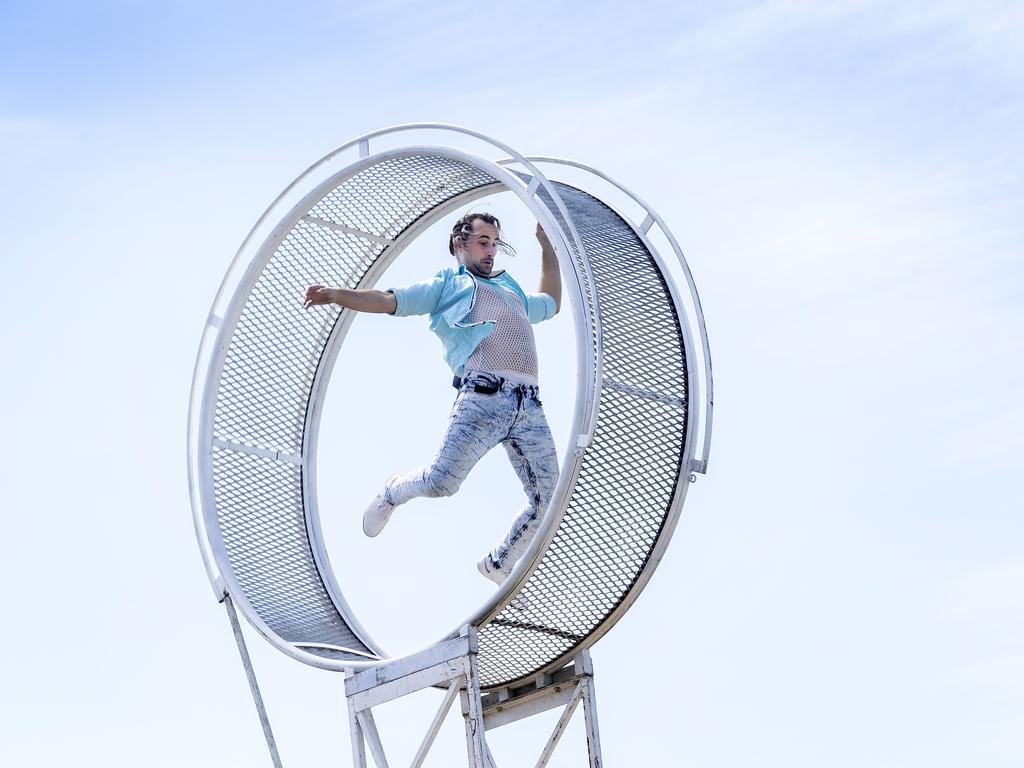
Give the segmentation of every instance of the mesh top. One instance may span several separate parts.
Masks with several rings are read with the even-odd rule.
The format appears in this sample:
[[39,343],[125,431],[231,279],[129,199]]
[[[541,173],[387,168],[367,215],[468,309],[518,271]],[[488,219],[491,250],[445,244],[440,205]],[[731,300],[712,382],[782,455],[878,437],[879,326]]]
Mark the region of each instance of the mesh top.
[[467,321],[472,322],[494,322],[496,327],[480,344],[465,364],[465,369],[490,372],[519,383],[536,385],[538,374],[537,355],[534,335],[521,299],[517,294],[479,278],[475,283],[475,292],[473,306]]
[[[219,563],[269,630],[286,641],[331,661],[364,660],[371,651],[344,617],[326,585],[309,534],[302,463],[307,415],[318,369],[328,359],[330,334],[344,312],[335,306],[314,314],[295,310],[309,274],[337,285],[359,286],[370,267],[418,221],[430,218],[452,198],[480,196],[495,188],[496,178],[466,162],[431,154],[384,159],[342,180],[292,223],[250,283],[234,328],[225,328],[226,349],[216,386],[208,471],[216,509],[215,524],[227,561]],[[594,284],[581,277],[585,316],[595,319],[595,296],[601,305],[603,374],[594,440],[581,459],[579,475],[558,530],[521,592],[518,610],[506,608],[479,631],[481,684],[490,688],[526,678],[565,658],[605,625],[641,575],[677,498],[687,432],[687,373],[679,318],[659,265],[627,223],[597,199],[565,184],[556,185],[586,248]],[[582,256],[570,239],[578,274],[585,274]],[[545,192],[538,195],[560,222],[563,218]],[[577,341],[598,348],[595,335]]]

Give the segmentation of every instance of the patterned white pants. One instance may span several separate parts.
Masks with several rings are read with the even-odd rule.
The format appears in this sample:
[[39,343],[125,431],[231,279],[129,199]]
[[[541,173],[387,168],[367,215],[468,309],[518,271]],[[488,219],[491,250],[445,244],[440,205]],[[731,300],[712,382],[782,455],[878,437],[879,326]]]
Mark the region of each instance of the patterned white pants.
[[[463,381],[451,413],[446,434],[432,463],[393,478],[385,487],[385,498],[396,506],[418,497],[440,497],[454,494],[470,471],[485,454],[499,443],[503,445],[527,496],[527,503],[488,555],[491,567],[504,574],[509,573],[518,559],[524,554],[539,527],[540,518],[551,499],[559,473],[556,450],[536,387],[512,384],[487,373],[469,373]],[[493,394],[479,392],[478,388],[495,389]]]

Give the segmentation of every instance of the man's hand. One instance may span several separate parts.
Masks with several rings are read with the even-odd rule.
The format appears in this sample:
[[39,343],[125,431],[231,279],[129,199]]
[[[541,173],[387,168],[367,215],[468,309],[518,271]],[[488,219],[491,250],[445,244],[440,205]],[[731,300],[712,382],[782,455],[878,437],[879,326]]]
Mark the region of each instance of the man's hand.
[[536,236],[542,248],[542,254],[546,251],[550,251],[553,253],[553,248],[547,235],[539,222],[536,227]]
[[335,302],[334,291],[329,287],[319,284],[315,284],[307,287],[303,302],[304,309],[308,309],[312,306],[330,304]]

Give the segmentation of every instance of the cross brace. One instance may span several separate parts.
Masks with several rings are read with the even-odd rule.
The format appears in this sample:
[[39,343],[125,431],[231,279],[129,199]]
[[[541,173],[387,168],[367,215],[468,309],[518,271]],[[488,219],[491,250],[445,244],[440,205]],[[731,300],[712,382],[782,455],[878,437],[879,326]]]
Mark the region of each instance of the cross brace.
[[466,733],[469,768],[498,768],[484,737],[487,731],[557,707],[563,707],[563,712],[536,765],[541,768],[547,765],[578,704],[583,702],[590,768],[602,767],[594,690],[594,674],[589,652],[582,650],[571,664],[528,685],[481,694],[477,664],[478,647],[475,630],[466,626],[460,637],[443,642],[415,655],[392,662],[386,662],[367,670],[349,673],[346,682],[354,768],[368,768],[366,753],[368,747],[377,768],[389,768],[372,712],[373,707],[431,686],[447,689],[445,695],[412,762],[412,768],[420,768],[456,696],[460,698]]

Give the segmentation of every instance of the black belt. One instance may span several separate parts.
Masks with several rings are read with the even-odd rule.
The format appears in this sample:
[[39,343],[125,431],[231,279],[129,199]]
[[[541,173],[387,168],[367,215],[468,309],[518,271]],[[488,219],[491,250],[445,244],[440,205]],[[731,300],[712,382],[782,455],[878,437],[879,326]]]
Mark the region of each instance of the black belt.
[[[499,391],[505,382],[504,377],[493,377],[489,376],[485,377],[474,378],[471,382],[475,392],[483,394],[494,394]],[[461,390],[463,382],[461,377],[455,376],[452,383],[453,387]]]

